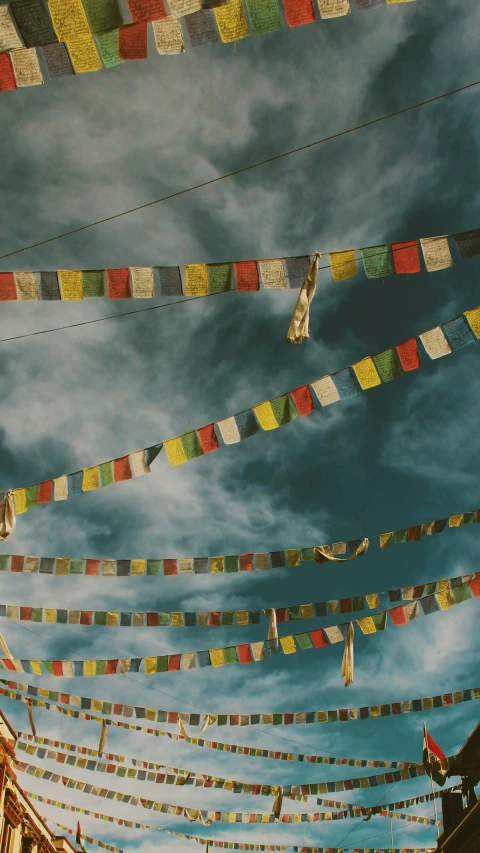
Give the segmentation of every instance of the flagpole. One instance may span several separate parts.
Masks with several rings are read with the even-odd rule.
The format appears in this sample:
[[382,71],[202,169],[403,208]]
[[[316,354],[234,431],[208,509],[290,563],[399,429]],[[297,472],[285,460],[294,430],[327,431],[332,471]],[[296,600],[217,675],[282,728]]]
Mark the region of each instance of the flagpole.
[[[439,827],[437,809],[435,794],[433,784],[433,779],[430,771],[429,775],[430,777],[431,787],[435,818],[437,837],[438,838],[440,834]],[[424,734],[424,742],[427,743],[426,732],[426,725],[424,720],[423,724]]]

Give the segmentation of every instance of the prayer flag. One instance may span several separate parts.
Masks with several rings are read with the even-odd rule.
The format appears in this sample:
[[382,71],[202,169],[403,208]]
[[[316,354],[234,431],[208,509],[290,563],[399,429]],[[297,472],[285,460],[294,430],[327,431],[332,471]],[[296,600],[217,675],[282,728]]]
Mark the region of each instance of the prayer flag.
[[65,76],[71,76],[75,74],[65,43],[51,43],[53,44],[44,45],[41,49],[44,57],[48,72],[50,77],[55,78],[59,78]]
[[[217,31],[215,25],[215,19],[210,9],[202,9],[185,17],[185,21],[191,45],[194,47],[217,43],[218,39]],[[207,293],[208,291],[208,277],[205,268],[205,276],[207,279]],[[206,265],[197,265],[204,267]],[[198,295],[207,295],[203,293]]]
[[48,4],[48,8],[53,24],[57,36],[60,41],[67,41],[75,36],[84,35],[90,35],[90,30],[84,9],[81,0],[49,0]]
[[358,381],[363,391],[381,384],[381,380],[374,362],[371,357],[367,357],[359,362],[353,364],[352,366]]
[[119,57],[123,60],[143,60],[147,59],[148,53],[148,35],[146,22],[135,22],[137,23],[127,24],[121,27],[119,33]]
[[119,55],[119,29],[116,29],[109,32],[97,34],[96,39],[102,62],[106,68],[113,67],[123,62]]
[[286,289],[286,281],[284,268],[282,259],[273,259],[271,260],[263,260],[259,261],[259,266],[262,278],[264,288],[269,289]]
[[318,0],[318,2],[321,18],[326,19],[347,15],[351,12],[349,0]]
[[378,7],[385,4],[385,0],[356,0],[356,5],[359,10],[369,10],[367,9]]
[[215,8],[214,12],[220,36],[223,43],[229,43],[237,41],[244,38],[249,35],[249,28],[242,0],[231,0],[228,4],[219,8]]
[[206,264],[192,264],[185,266],[185,295],[192,296],[206,296],[208,293],[208,278]]
[[[300,289],[304,281],[309,269],[311,261],[309,255],[305,256],[285,258],[284,262],[286,270],[286,275],[289,281],[290,289]],[[289,23],[289,26],[296,26],[297,24]],[[286,0],[287,4],[290,0]]]
[[171,465],[174,466],[187,462],[188,458],[186,454],[180,437],[164,441],[165,452],[166,451],[168,459]]
[[300,416],[305,416],[311,413],[314,409],[312,396],[308,384],[297,388],[289,392],[295,404],[297,411]]
[[23,48],[23,44],[17,33],[14,23],[10,14],[9,6],[6,4],[0,6],[0,52],[4,52],[8,50],[13,50]]
[[[152,24],[157,52],[162,55],[170,55],[179,54],[184,51],[184,44],[182,31],[180,23],[177,18],[172,15],[168,17],[154,22]],[[168,268],[161,268],[161,281],[162,279],[162,271]],[[172,271],[179,268],[170,268]],[[162,294],[163,290],[164,285],[162,283]],[[180,282],[180,293],[182,293]],[[174,295],[170,293],[166,295]],[[171,283],[170,287],[174,286]]]
[[43,76],[40,67],[36,50],[35,48],[22,48],[11,52],[10,55],[12,62],[17,88],[43,84]]
[[83,296],[82,275],[80,271],[62,270],[58,270],[57,272],[62,300],[82,300]]
[[130,273],[132,284],[133,298],[154,298],[155,294],[154,283],[154,272],[152,267],[130,267]]
[[417,240],[404,242],[393,243],[391,247],[392,249],[394,266],[396,274],[411,274],[420,272],[420,258]]
[[96,34],[110,31],[121,27],[123,23],[123,17],[118,0],[83,0],[83,5],[86,12],[91,32]]
[[90,270],[81,272],[83,295],[85,297],[101,297],[105,295],[105,290],[103,278],[103,270]]
[[74,36],[65,39],[71,60],[75,73],[88,73],[101,70],[103,66],[92,36],[88,33]]
[[14,0],[10,4],[10,8],[25,45],[27,48],[32,47],[48,45],[57,41],[51,20],[43,3],[39,0]]
[[464,316],[467,320],[469,324],[471,329],[476,338],[480,338],[480,307],[475,309],[464,312]]
[[119,482],[127,480],[132,478],[132,475],[130,467],[129,456],[125,456],[113,460],[113,474],[115,482]]
[[440,326],[423,333],[419,336],[428,355],[433,359],[439,358],[451,353],[451,348]]
[[260,286],[259,281],[259,277],[257,261],[241,261],[234,263],[234,267],[236,280],[236,290],[241,292],[254,291],[258,291]]
[[131,293],[129,279],[129,268],[124,269],[107,269],[106,272],[108,293],[109,299],[123,299],[131,297]]
[[350,396],[359,394],[359,392],[355,384],[350,367],[347,367],[331,376],[340,395],[340,399],[345,399]]
[[[355,255],[355,250],[344,250],[329,254],[332,276],[333,280],[336,282],[344,280],[356,275],[357,269]],[[334,15],[326,15],[322,14],[322,0],[318,0],[321,17],[334,17]],[[329,3],[331,0],[323,0],[324,3]],[[333,4],[339,0],[332,0]],[[323,8],[327,9],[327,5]]]
[[402,374],[402,369],[398,362],[394,349],[392,348],[373,356],[373,360],[382,382],[388,382]]
[[232,264],[228,263],[220,263],[218,264],[211,264],[207,265],[209,293],[220,293],[227,292],[232,290]]
[[341,399],[340,394],[331,376],[325,376],[320,379],[310,384],[311,385],[321,405],[326,406],[339,401]]
[[447,237],[434,237],[430,238],[422,238],[420,241],[423,253],[427,271],[432,272],[447,268],[453,266],[453,261]]
[[294,27],[313,22],[315,19],[315,14],[312,2],[312,0],[283,0],[285,15],[288,27]]
[[253,406],[253,410],[259,423],[263,430],[270,430],[278,428],[279,424],[272,408],[270,401],[267,401],[257,406]]
[[172,16],[179,17],[183,17],[189,14],[191,14],[202,9],[202,0],[169,0],[170,11]]
[[251,32],[256,35],[280,29],[281,25],[280,13],[277,0],[246,0],[251,26]]
[[463,260],[474,256],[480,253],[480,229],[476,229],[474,230],[455,235],[455,239],[460,259]]
[[149,22],[157,21],[167,17],[167,13],[165,7],[164,0],[127,0],[127,4],[134,22],[142,21]]
[[383,278],[390,275],[394,272],[390,251],[388,245],[380,245],[377,246],[360,249],[364,266],[366,276],[370,279]]
[[[8,53],[0,53],[0,91],[9,91],[16,90],[15,76],[14,76],[12,64]],[[1,21],[0,26],[1,28]]]
[[200,442],[203,453],[208,453],[219,449],[219,443],[215,431],[213,423],[200,428],[196,431]]
[[462,315],[442,324],[442,329],[453,352],[465,345],[470,344],[474,342],[474,338],[467,323]]
[[398,356],[403,370],[407,372],[414,370],[420,367],[420,363],[416,338],[410,338],[395,347]]
[[15,278],[13,272],[0,272],[0,301],[8,301],[17,299],[17,292]]

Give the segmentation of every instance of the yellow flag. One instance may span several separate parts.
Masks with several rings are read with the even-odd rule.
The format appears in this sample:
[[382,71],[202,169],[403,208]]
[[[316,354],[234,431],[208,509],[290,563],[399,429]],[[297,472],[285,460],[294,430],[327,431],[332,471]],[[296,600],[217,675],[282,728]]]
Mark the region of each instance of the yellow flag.
[[80,271],[64,270],[58,270],[58,276],[62,300],[83,300],[83,289],[82,274]]
[[204,296],[208,295],[208,276],[206,264],[193,264],[185,266],[185,295],[192,296]]
[[367,357],[352,365],[354,372],[363,391],[381,384],[381,380],[375,365],[371,357]]
[[174,466],[187,462],[187,458],[181,442],[181,439],[178,437],[173,439],[164,441],[164,448],[167,454],[168,459],[171,465]]
[[90,34],[74,36],[66,40],[68,50],[75,73],[86,73],[101,70],[103,66],[95,44]]
[[355,255],[355,250],[345,250],[340,252],[330,253],[329,256],[333,280],[337,282],[351,277],[355,275],[357,271]]
[[270,430],[278,428],[279,424],[275,416],[271,405],[269,401],[267,401],[257,406],[253,407],[253,410],[263,430]]
[[237,41],[249,35],[249,29],[242,0],[231,0],[228,4],[222,7],[215,8],[214,12],[221,39],[223,43],[228,43]]

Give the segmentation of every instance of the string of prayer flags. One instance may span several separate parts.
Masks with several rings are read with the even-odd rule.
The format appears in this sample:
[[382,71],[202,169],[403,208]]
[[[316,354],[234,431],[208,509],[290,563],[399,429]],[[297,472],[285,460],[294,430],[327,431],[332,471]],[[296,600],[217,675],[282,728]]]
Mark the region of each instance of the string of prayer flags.
[[[49,75],[55,78],[113,67],[120,61],[146,58],[146,26],[151,22],[158,54],[183,53],[184,43],[180,19],[184,17],[191,47],[218,42],[218,36],[224,44],[252,35],[278,30],[283,26],[277,0],[246,0],[251,26],[250,30],[242,0],[234,0],[229,4],[221,0],[170,0],[170,16],[166,10],[164,0],[126,0],[134,24],[125,23],[118,0],[63,0],[49,0],[48,11],[39,0],[14,0],[0,8],[0,91],[15,90],[14,80],[9,76],[10,58],[7,51],[41,47],[49,65]],[[289,28],[314,22],[316,18],[312,0],[283,0],[286,24]],[[351,13],[350,0],[317,0],[321,19],[337,18]],[[368,9],[383,4],[386,0],[357,0],[357,9]],[[60,45],[67,45],[73,68],[69,68]],[[21,85],[35,85],[32,70]],[[115,42],[120,39],[120,59],[115,57]],[[92,34],[94,33],[101,58],[98,53]],[[388,4],[407,0],[387,0]],[[140,29],[137,24],[146,25]]]
[[[59,299],[63,301],[106,296],[110,299],[155,298],[159,296],[178,296],[197,297],[236,290],[240,292],[257,292],[262,282],[264,289],[299,289],[305,280],[311,263],[322,256],[316,251],[313,256],[229,262],[212,264],[198,263],[181,267],[138,267],[98,270],[34,272],[29,273],[36,285],[29,296],[21,294],[15,280],[19,273],[2,273],[0,280],[0,302],[22,299],[27,301]],[[421,272],[419,242],[414,240],[363,248],[359,252],[367,278],[374,279],[396,274]],[[125,24],[118,28],[96,33],[96,42],[107,67],[127,59],[146,58],[146,20],[140,19],[132,24]],[[213,8],[221,40],[229,42],[245,37],[249,31],[242,0]],[[177,53],[183,51],[183,36],[178,17],[163,17],[153,22],[158,51],[162,53]],[[426,270],[433,272],[453,266],[448,236],[420,238]],[[330,266],[333,282],[339,282],[357,274],[356,249],[325,253]],[[203,38],[218,40],[212,16],[198,17],[199,12],[212,10],[199,8],[184,15],[192,44],[200,44]],[[98,54],[90,32],[74,33],[66,40],[70,51],[78,57],[83,49],[86,56],[88,47],[93,62],[98,62]],[[480,246],[480,229],[456,236],[460,260],[473,256],[475,245]],[[52,43],[43,46],[44,56],[51,54],[59,59],[64,55],[65,45]],[[69,274],[75,283],[73,297],[67,287],[66,296],[58,284],[62,277],[68,280]],[[33,3],[37,0],[13,0],[19,3]],[[255,3],[273,2],[277,0],[251,0]],[[296,5],[306,0],[285,0]],[[95,287],[89,283],[91,275],[95,277]],[[1,57],[13,57],[14,51]],[[38,289],[38,278],[44,281]]]
[[[28,763],[15,760],[13,765],[15,770],[55,783],[61,782],[65,787],[95,796],[102,796],[134,806],[140,805],[158,812],[187,817],[190,821],[196,820],[201,816],[201,822],[208,825],[214,822],[238,823],[277,823],[277,817],[272,813],[258,813],[224,812],[212,810],[189,809],[184,805],[177,806],[152,800],[147,800],[140,797],[103,788],[56,773]],[[311,793],[325,793],[337,791],[354,790],[390,785],[426,775],[426,770],[421,764],[405,770],[392,771],[372,776],[357,777],[353,779],[302,785],[295,787],[314,789]],[[318,822],[326,819],[326,812],[310,812],[308,813],[285,813],[279,817],[278,822],[287,824],[308,821]],[[336,819],[343,819],[344,815],[340,813]],[[262,787],[251,784],[253,788]],[[184,814],[188,810],[190,815]]]
[[[98,760],[85,756],[89,752],[83,747],[84,757],[71,755],[57,749],[19,742],[18,749],[30,756],[35,756],[40,760],[51,760],[73,767],[78,767],[94,772],[102,772],[121,777],[159,784],[202,787],[226,790],[232,793],[253,795],[276,796],[280,793],[279,788],[290,799],[315,795],[328,783],[319,782],[306,784],[302,783],[280,786],[273,784],[246,782],[211,775],[192,770],[187,770],[141,761],[134,763],[132,768],[124,766],[125,761],[121,755],[121,764],[114,763],[115,756],[104,756]],[[394,766],[404,771],[417,769],[423,765],[397,762]],[[380,775],[357,777],[361,779],[378,780]],[[391,766],[387,763],[370,762],[370,766]],[[366,763],[357,763],[352,759],[349,766],[366,766]],[[342,780],[347,785],[351,780]],[[276,807],[281,807],[281,801]]]
[[[290,849],[297,853],[434,853],[434,849],[416,848],[363,848],[360,852],[359,848],[303,847],[288,845],[271,845],[242,842],[236,842],[216,839],[208,839],[158,827],[147,826],[123,820],[122,825],[137,828],[156,830],[201,844],[206,846],[206,853],[208,852],[210,846],[227,849],[241,850],[270,851],[270,853],[285,853]],[[86,841],[107,850],[111,853],[127,853],[127,851],[85,835]],[[108,816],[90,812],[88,810],[66,806],[67,809],[81,811],[96,818],[103,819],[119,824],[119,819]],[[75,831],[48,818],[43,818],[71,835],[76,835]],[[55,805],[61,808],[64,804],[34,795],[28,795],[51,805]],[[419,823],[433,824],[430,819],[417,818]],[[396,818],[401,815],[392,815]],[[413,815],[410,820],[415,820]]]
[[[398,589],[390,589],[387,593],[377,592],[331,600],[259,610],[163,612],[153,611],[109,611],[45,608],[20,605],[0,604],[0,618],[39,623],[104,627],[220,627],[233,625],[244,626],[260,624],[262,613],[269,619],[268,638],[277,649],[278,633],[278,624],[327,616],[375,609],[381,606],[381,602],[386,599],[390,602],[419,599],[426,595],[441,593],[471,581],[480,580],[480,572],[460,576],[440,579],[430,582]],[[340,558],[328,557],[335,562],[344,562]],[[319,549],[323,553],[327,552],[327,545]],[[183,558],[182,562],[188,563],[190,558]],[[224,560],[218,557],[211,560]]]
[[[277,397],[273,398],[242,412],[151,447],[120,458],[42,483],[14,489],[15,510],[17,515],[25,512],[33,506],[53,500],[62,500],[149,472],[151,463],[164,445],[171,465],[178,465],[219,448],[215,430],[216,425],[225,444],[234,444],[254,434],[260,429],[269,431],[313,412],[313,400],[310,389],[314,391],[320,406],[324,407],[384,383],[376,364],[380,365],[387,381],[406,372],[410,372],[420,365],[416,339],[412,338],[391,349],[386,358],[385,352],[367,357],[344,369]],[[467,343],[474,343],[480,336],[480,306],[418,336],[430,358],[436,358],[461,348]],[[0,273],[0,287],[3,277],[10,276],[14,282],[13,273]]]
[[[45,674],[60,677],[88,677],[143,672],[147,675],[162,674],[179,671],[190,671],[210,666],[217,668],[233,664],[251,664],[267,659],[267,649],[264,641],[249,643],[185,653],[174,653],[140,658],[75,660],[0,659],[0,668],[12,672],[40,675]],[[420,606],[424,615],[445,611],[458,604],[480,597],[480,577],[465,583],[420,599],[412,604],[403,605],[354,620],[363,635],[371,635],[386,629],[388,614],[394,627],[405,625],[420,615]],[[318,648],[346,640],[349,623],[280,637],[277,653],[286,655]]]
[[[330,561],[343,562],[366,552],[362,544],[371,540],[364,538],[347,542],[339,542],[328,545],[298,548],[268,552],[209,557],[189,557],[122,560],[87,558],[44,557],[0,554],[0,571],[30,574],[46,574],[62,576],[77,575],[92,577],[148,577],[155,576],[176,577],[188,574],[226,574],[244,571],[262,571],[280,568],[295,568],[306,562],[326,563]],[[429,522],[381,534],[379,538],[380,550],[386,550],[393,544],[420,541],[423,537],[436,535],[447,529],[458,529],[480,522],[480,509],[453,515],[449,518]],[[30,499],[36,499],[38,503],[46,502],[51,499],[52,481],[48,481],[30,494]],[[406,595],[406,588],[396,592],[397,598],[392,598],[396,591],[389,591],[390,600],[398,600]],[[318,615],[324,615],[320,603],[304,607],[314,607]],[[427,584],[415,587],[415,589],[425,589],[430,593],[436,591]],[[9,526],[14,522],[14,507],[11,501]],[[327,611],[332,613],[333,601],[327,603]],[[0,504],[0,510],[4,511],[5,505]],[[109,478],[107,484],[114,481]],[[308,406],[308,399],[303,405]]]
[[[435,825],[435,820],[414,815],[401,814],[396,809],[405,808],[425,802],[431,802],[441,796],[441,791],[431,793],[422,795],[388,804],[380,804],[376,806],[361,806],[319,798],[317,803],[343,812],[345,817],[359,817],[365,814],[378,815],[422,823],[426,825]],[[59,809],[84,814],[102,820],[135,829],[164,831],[187,838],[195,838],[191,836],[185,836],[175,831],[166,830],[162,827],[156,827],[135,822],[128,819],[110,816],[88,810],[82,807],[69,804],[26,791],[27,797]],[[450,792],[460,789],[459,785],[444,788],[444,792]],[[250,845],[256,849],[284,849],[277,847],[268,847],[264,848],[260,845]],[[357,849],[354,853],[360,853]],[[331,848],[327,849],[331,853]]]
[[[32,704],[44,710],[61,713],[72,718],[101,723],[104,718],[107,725],[137,731],[157,736],[167,736],[175,740],[184,741],[194,746],[238,753],[249,756],[280,760],[296,760],[308,763],[331,763],[333,757],[308,756],[276,752],[205,740],[198,737],[184,736],[122,722],[111,718],[97,717],[85,712],[62,707],[60,703],[96,710],[103,714],[113,714],[127,718],[146,719],[153,722],[176,724],[179,719],[192,726],[200,726],[201,714],[129,706],[100,699],[93,699],[54,691],[34,685],[27,685],[1,679],[1,683],[11,688],[28,692],[28,696],[23,696],[10,689],[0,687],[0,694],[12,700],[27,703],[30,699]],[[465,702],[480,699],[480,686],[464,690],[444,693],[439,695],[368,706],[316,711],[254,714],[228,714],[210,715],[210,725],[225,726],[320,724],[355,721],[413,713],[423,713],[440,708],[449,708]],[[42,696],[53,701],[44,701],[36,696]],[[22,733],[22,737],[29,739],[28,734]]]

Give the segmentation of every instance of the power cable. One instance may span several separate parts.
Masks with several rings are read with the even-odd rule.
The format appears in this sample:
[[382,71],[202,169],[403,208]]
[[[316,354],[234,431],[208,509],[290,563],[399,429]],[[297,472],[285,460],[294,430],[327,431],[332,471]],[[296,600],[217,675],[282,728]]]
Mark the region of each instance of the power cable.
[[360,124],[354,127],[328,136],[302,146],[297,147],[257,162],[231,171],[215,178],[210,179],[143,204],[78,227],[49,238],[33,243],[0,256],[1,260],[79,233],[97,226],[143,210],[169,200],[180,197],[189,193],[218,183],[223,180],[243,174],[254,169],[302,152],[326,143],[335,140],[390,119],[413,111],[457,94],[474,88],[480,85],[480,80],[451,90],[372,120]]

